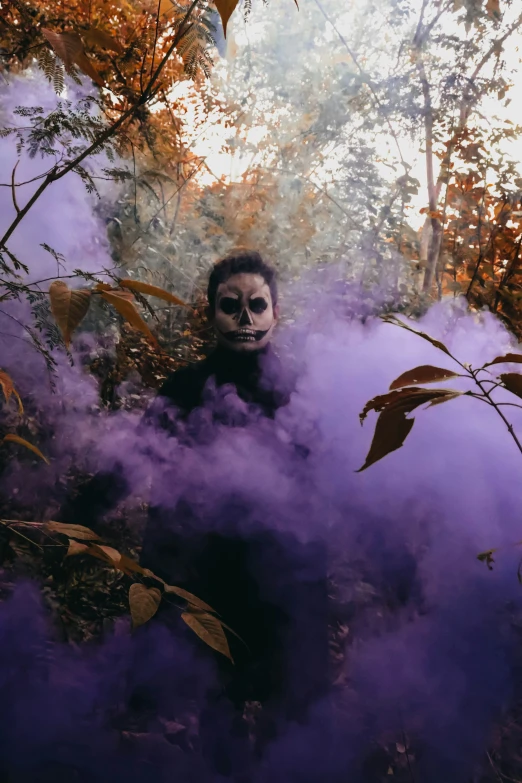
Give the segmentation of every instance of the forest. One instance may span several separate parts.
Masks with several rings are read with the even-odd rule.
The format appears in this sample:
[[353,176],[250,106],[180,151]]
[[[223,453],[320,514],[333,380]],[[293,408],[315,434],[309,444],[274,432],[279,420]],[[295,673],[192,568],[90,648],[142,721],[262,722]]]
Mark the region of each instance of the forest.
[[515,0],[0,0],[0,783],[385,783],[522,783],[522,529],[521,506],[522,437],[522,6]]

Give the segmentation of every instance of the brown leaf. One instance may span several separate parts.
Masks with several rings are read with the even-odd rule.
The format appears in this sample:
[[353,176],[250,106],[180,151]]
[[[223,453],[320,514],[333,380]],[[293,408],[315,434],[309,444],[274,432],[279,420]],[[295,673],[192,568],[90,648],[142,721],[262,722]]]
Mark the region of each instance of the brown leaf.
[[367,402],[360,416],[361,424],[369,412],[373,410],[377,412],[388,410],[394,410],[399,411],[405,414],[410,412],[422,405],[438,398],[445,398],[449,396],[453,397],[462,394],[454,390],[446,389],[427,389],[420,387],[404,387],[400,389],[391,391],[383,395],[379,395]]
[[424,384],[447,380],[451,378],[458,377],[458,373],[453,371],[428,365],[423,365],[415,368],[404,373],[395,380],[390,386],[390,391],[414,384]]
[[380,412],[371,445],[364,464],[357,472],[360,472],[402,446],[414,423],[414,418],[406,418],[406,414],[410,413],[419,406],[428,403],[432,405],[448,401],[464,394],[455,390],[441,389],[425,389],[418,387],[406,387],[374,398],[368,402],[360,415],[361,423],[371,409]]
[[14,383],[9,375],[5,371],[0,371],[0,388],[2,389],[6,403],[8,403],[12,395],[17,399],[19,412],[22,415],[24,411],[22,402],[20,397],[14,386]]
[[214,615],[196,610],[191,610],[180,614],[183,620],[194,632],[200,638],[209,646],[229,659],[233,662],[228,643],[222,624]]
[[522,375],[517,373],[504,373],[499,376],[502,382],[506,388],[508,390],[517,396],[522,397]]
[[80,525],[51,521],[47,521],[43,527],[47,532],[56,533],[60,533],[70,538],[81,540],[99,540],[99,536],[87,527]]
[[378,418],[372,442],[364,464],[357,472],[361,472],[388,454],[401,447],[412,428],[414,424],[414,418],[407,419],[403,413],[399,411],[384,411]]
[[164,583],[164,589],[166,593],[172,593],[177,595],[193,606],[198,608],[204,611],[216,614],[215,610],[203,601],[191,593],[175,586],[168,585]]
[[497,357],[493,360],[484,365],[484,367],[490,366],[495,364],[504,363],[522,363],[522,354],[509,353],[502,356]]
[[237,5],[238,0],[214,0],[217,9],[222,21],[224,34],[226,39],[226,34],[227,26],[229,19]]
[[148,588],[140,583],[135,583],[131,585],[129,592],[129,602],[132,621],[135,628],[145,623],[155,615],[159,607],[161,600],[161,593],[159,589],[155,588]]
[[38,448],[26,440],[17,435],[13,434],[8,434],[4,437],[2,442],[12,442],[21,445],[30,450],[40,458],[47,464],[50,464],[49,461],[42,453]]
[[62,280],[57,280],[52,283],[49,289],[51,311],[62,334],[67,348],[69,345],[74,331],[79,325],[85,316],[89,308],[91,295],[89,291],[85,290],[71,290]]
[[84,544],[70,538],[68,550],[65,557],[73,556],[86,553],[90,547],[88,545]]
[[42,33],[48,41],[55,52],[63,62],[66,68],[70,68],[76,61],[77,57],[83,50],[83,44],[79,35],[71,32],[64,32],[58,33],[42,27]]
[[184,307],[190,307],[185,302],[172,294],[157,286],[143,282],[130,279],[123,279],[118,282],[121,286],[138,292],[143,294],[147,294]]
[[63,62],[66,68],[69,69],[75,65],[99,85],[103,87],[104,83],[100,76],[85,53],[84,46],[81,38],[77,33],[69,32],[62,32],[58,33],[42,27],[42,33],[51,45],[56,54]]
[[119,551],[111,547],[104,545],[94,544],[89,547],[89,554],[118,569],[120,564],[121,558],[122,557]]
[[127,320],[130,325],[144,333],[153,344],[157,346],[156,339],[145,322],[142,318],[132,302],[124,297],[125,292],[106,291],[102,291],[100,295],[109,303]]
[[423,338],[448,355],[451,355],[446,346],[441,342],[423,332],[414,329],[393,315],[387,315],[382,317],[382,321],[401,327]]
[[500,18],[500,0],[487,0],[486,7],[486,12],[490,18]]
[[83,36],[85,42],[92,46],[97,46],[117,53],[118,54],[122,54],[124,50],[120,42],[105,31],[99,28],[92,27]]

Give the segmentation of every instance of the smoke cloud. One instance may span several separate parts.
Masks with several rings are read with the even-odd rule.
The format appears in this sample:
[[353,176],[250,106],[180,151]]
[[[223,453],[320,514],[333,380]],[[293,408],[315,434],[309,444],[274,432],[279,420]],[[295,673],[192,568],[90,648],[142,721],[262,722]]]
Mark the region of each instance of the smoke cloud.
[[[323,290],[313,308],[278,335],[283,362],[298,369],[295,393],[273,422],[255,416],[227,389],[213,402],[244,425],[230,428],[212,420],[212,404],[202,414],[190,445],[141,426],[138,414],[99,412],[93,379],[60,360],[60,381],[55,395],[35,391],[34,380],[41,362],[28,343],[3,339],[0,360],[24,395],[32,395],[54,436],[46,443],[52,466],[12,466],[2,480],[5,494],[15,487],[28,503],[52,497],[58,476],[72,464],[105,470],[122,463],[135,497],[142,497],[151,471],[155,474],[153,501],[174,509],[180,498],[197,505],[201,531],[231,532],[230,521],[221,511],[235,497],[250,509],[233,532],[244,537],[262,530],[279,536],[296,551],[295,568],[284,574],[270,562],[257,562],[261,592],[297,617],[294,585],[319,578],[322,565],[301,554],[314,541],[325,547],[337,622],[344,626],[346,648],[335,685],[315,703],[303,723],[275,712],[276,733],[259,759],[243,736],[245,723],[228,702],[208,700],[220,680],[214,656],[185,631],[153,623],[132,636],[124,620],[100,642],[77,646],[58,641],[35,584],[18,583],[0,607],[0,778],[15,783],[30,781],[191,781],[217,783],[224,780],[293,783],[379,781],[391,770],[400,778],[411,764],[422,783],[465,783],[480,766],[495,724],[509,705],[517,641],[510,625],[520,600],[515,542],[520,539],[519,490],[522,459],[496,412],[467,397],[419,413],[405,446],[359,475],[372,435],[373,419],[360,428],[358,415],[367,400],[385,391],[394,378],[420,363],[451,367],[450,359],[419,338],[369,317],[363,324]],[[67,257],[70,266],[101,270],[111,262],[103,228],[78,180],[67,177],[53,189],[54,208],[44,199],[13,239],[13,252],[31,262],[31,273],[42,277],[55,274],[38,242],[45,241]],[[500,323],[489,315],[470,315],[459,302],[434,306],[421,321],[421,328],[443,341],[462,360],[476,365],[504,352],[512,342]],[[475,555],[493,546],[507,547],[490,573]],[[309,650],[295,649],[289,679],[298,680]],[[0,166],[9,172],[16,161],[10,143],[0,142]],[[9,192],[0,189],[2,224],[10,219]],[[510,407],[510,421],[521,431],[521,410]],[[24,164],[16,176],[33,177],[36,163]],[[136,699],[143,724],[131,722]],[[42,103],[42,83],[28,82]],[[218,749],[228,763],[216,763]]]

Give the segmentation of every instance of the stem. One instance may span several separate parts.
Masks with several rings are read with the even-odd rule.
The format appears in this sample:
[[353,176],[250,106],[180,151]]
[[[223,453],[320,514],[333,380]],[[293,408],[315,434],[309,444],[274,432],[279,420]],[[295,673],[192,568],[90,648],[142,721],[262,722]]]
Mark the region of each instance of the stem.
[[514,431],[513,425],[508,420],[500,409],[499,404],[494,401],[491,396],[492,389],[488,390],[484,387],[483,382],[478,379],[476,370],[470,370],[469,373],[472,378],[481,391],[484,396],[495,409],[497,413],[506,426],[520,453],[522,454],[522,444]]

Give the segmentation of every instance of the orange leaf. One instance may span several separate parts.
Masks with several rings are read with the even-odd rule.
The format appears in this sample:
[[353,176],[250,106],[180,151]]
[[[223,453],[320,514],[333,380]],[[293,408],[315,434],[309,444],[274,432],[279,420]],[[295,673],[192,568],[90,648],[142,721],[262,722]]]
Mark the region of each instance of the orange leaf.
[[72,65],[76,65],[87,75],[101,87],[105,84],[85,53],[84,46],[81,38],[77,33],[69,32],[56,33],[46,28],[42,28],[42,32],[59,58],[64,62],[66,69],[70,69]]
[[130,325],[144,333],[154,345],[157,345],[157,341],[147,325],[140,315],[132,302],[125,298],[125,292],[106,291],[102,291],[101,296],[116,309],[118,313],[127,320]]
[[172,294],[157,286],[131,279],[123,279],[118,282],[121,286],[138,292],[143,294],[147,294],[184,307],[189,307],[185,302]]
[[93,27],[88,30],[83,36],[85,42],[92,46],[97,46],[121,54],[124,52],[123,48],[119,41],[111,36],[110,34],[99,28]]
[[2,389],[6,403],[8,403],[12,395],[17,399],[19,412],[21,415],[24,412],[23,405],[20,397],[14,386],[14,384],[10,376],[4,371],[0,371],[0,386]]
[[40,458],[47,464],[50,464],[49,461],[42,453],[38,448],[26,440],[14,434],[8,434],[4,437],[2,442],[12,442],[21,445],[30,450]]
[[238,0],[214,0],[217,9],[222,21],[224,34],[226,39],[226,35],[227,25],[229,20],[233,12],[237,5]]
[[81,322],[85,316],[89,308],[90,300],[90,292],[86,290],[71,290],[62,280],[57,280],[52,283],[49,290],[51,310],[64,339],[65,345],[69,346],[73,332]]

